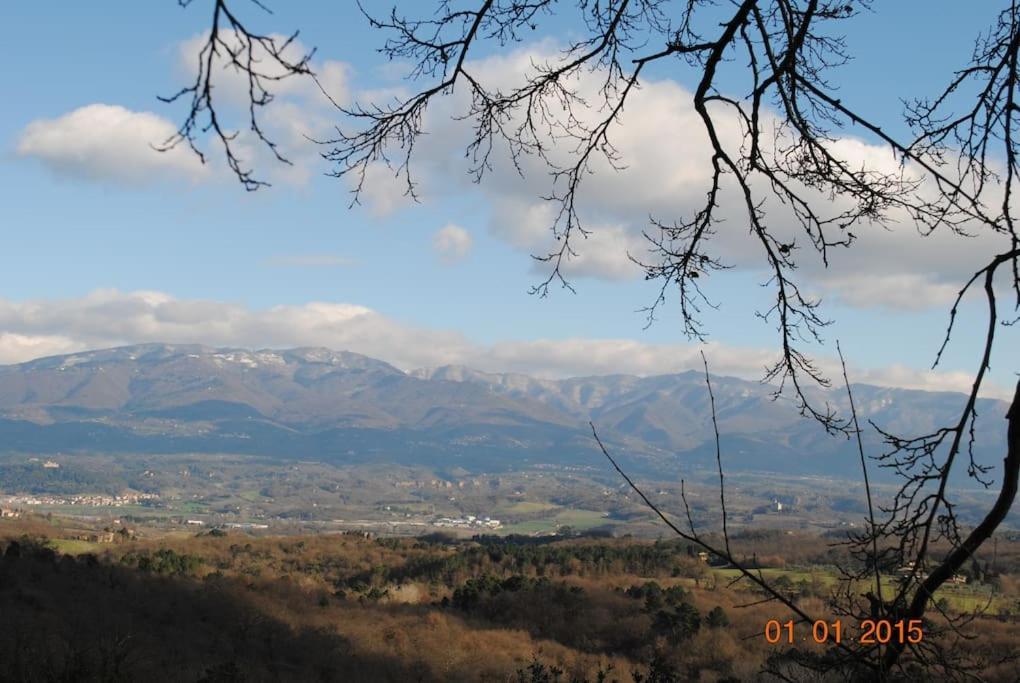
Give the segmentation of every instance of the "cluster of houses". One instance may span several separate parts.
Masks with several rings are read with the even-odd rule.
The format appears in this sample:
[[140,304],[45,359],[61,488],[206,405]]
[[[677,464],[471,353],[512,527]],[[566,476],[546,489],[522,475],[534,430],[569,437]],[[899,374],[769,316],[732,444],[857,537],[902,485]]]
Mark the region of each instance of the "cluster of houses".
[[42,468],[49,469],[58,469],[62,466],[58,462],[48,459],[44,461],[38,457],[32,457],[28,458],[28,462],[33,463],[40,463]]
[[35,496],[8,496],[8,503],[31,506],[46,505],[74,505],[98,507],[121,507],[125,505],[137,504],[143,501],[158,499],[158,494],[144,493],[126,493],[121,495],[85,494],[78,494],[67,496],[39,495]]
[[[906,564],[898,568],[897,572],[901,577],[905,577],[909,576],[915,572],[916,563],[911,561]],[[954,574],[949,580],[950,584],[964,585],[968,582],[967,576],[963,574]],[[919,572],[919,575],[923,576],[925,572]]]
[[[473,487],[478,487],[484,485],[484,480],[479,478],[471,480],[464,480],[452,481],[440,479],[420,480],[404,480],[393,482],[394,488],[410,488],[421,489],[426,488],[449,489],[463,489],[468,486]],[[498,488],[498,479],[489,480],[490,485],[495,481]]]
[[474,515],[467,515],[458,518],[440,517],[434,521],[434,525],[438,527],[469,528],[482,528],[497,529],[502,526],[500,520],[491,518],[486,516],[480,518]]
[[115,539],[115,534],[111,531],[103,531],[101,532],[82,532],[71,535],[71,538],[75,540],[85,541],[95,543],[113,543]]

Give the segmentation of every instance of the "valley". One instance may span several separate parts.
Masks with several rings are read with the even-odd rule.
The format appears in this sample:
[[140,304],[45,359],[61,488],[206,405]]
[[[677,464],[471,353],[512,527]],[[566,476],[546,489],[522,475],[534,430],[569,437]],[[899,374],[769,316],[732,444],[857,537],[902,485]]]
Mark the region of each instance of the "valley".
[[[189,680],[576,681],[780,680],[794,661],[828,662],[839,650],[823,643],[767,642],[765,624],[791,620],[790,605],[830,624],[844,618],[849,634],[859,627],[833,606],[850,604],[860,614],[872,590],[894,595],[912,571],[887,558],[874,581],[847,575],[862,569],[845,544],[867,524],[867,500],[854,443],[828,436],[767,385],[714,376],[729,539],[722,538],[719,471],[703,375],[617,376],[548,380],[452,367],[404,372],[368,356],[317,349],[251,351],[157,344],[75,354],[0,368],[0,607],[20,627],[0,631],[0,680],[138,680],[171,667]],[[923,625],[925,637],[964,662],[980,662],[982,680],[1015,681],[1016,661],[997,657],[1020,629],[1020,519],[1014,510],[993,540],[941,588]],[[904,430],[925,430],[957,407],[961,396],[854,385],[862,418]],[[666,518],[716,544],[731,542],[734,559],[781,592],[789,606],[770,598],[728,561],[676,537],[603,456],[589,423],[637,486]],[[995,493],[961,477],[954,489],[953,512],[962,525],[982,519]],[[880,459],[882,445],[873,429],[864,440],[876,504],[893,501],[898,487]],[[1002,435],[990,427],[974,441],[974,455],[991,466],[1001,455]],[[971,620],[983,637],[961,645],[952,634],[960,620]],[[986,399],[979,407],[984,420],[998,419],[1006,404]],[[948,551],[941,539],[932,548],[933,558]],[[479,649],[499,654],[480,661]]]
[[[479,533],[547,535],[594,531],[654,538],[665,533],[661,524],[596,450],[591,451],[589,464],[564,466],[545,462],[492,473],[456,468],[437,469],[396,464],[347,464],[286,460],[233,454],[92,454],[54,455],[46,459],[17,453],[0,455],[0,508],[78,518],[107,526],[115,519],[162,529],[254,524],[278,533],[355,530],[395,535],[418,535],[439,530],[465,535]],[[867,498],[860,482],[821,476],[784,477],[770,472],[728,473],[727,496],[730,528],[789,529],[821,534],[851,531],[864,524]],[[679,475],[694,522],[702,529],[721,529],[717,471],[693,467],[669,477],[637,477],[637,483],[663,511],[678,520],[686,518]],[[988,491],[961,492],[958,513],[965,518],[976,518],[992,499]],[[876,496],[893,495],[890,485],[876,485]]]

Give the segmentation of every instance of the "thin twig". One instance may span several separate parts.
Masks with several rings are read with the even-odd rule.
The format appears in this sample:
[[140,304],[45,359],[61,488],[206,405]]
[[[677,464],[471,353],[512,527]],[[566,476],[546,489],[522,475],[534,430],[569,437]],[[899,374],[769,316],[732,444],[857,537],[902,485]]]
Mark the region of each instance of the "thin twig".
[[706,357],[703,350],[700,350],[705,373],[705,379],[709,394],[712,424],[714,432],[717,464],[719,480],[719,490],[722,520],[723,536],[727,554],[731,554],[727,522],[727,510],[725,500],[724,470],[722,464],[720,437],[718,426],[714,395],[713,391]]

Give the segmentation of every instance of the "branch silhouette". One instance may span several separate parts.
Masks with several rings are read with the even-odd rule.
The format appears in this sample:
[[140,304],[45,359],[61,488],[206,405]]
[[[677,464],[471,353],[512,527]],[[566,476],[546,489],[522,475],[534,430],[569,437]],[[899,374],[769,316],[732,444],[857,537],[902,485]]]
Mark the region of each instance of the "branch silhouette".
[[[530,159],[547,172],[553,248],[533,255],[545,271],[531,292],[544,297],[557,285],[571,290],[570,267],[593,228],[583,220],[585,183],[591,175],[623,169],[627,161],[615,142],[626,109],[652,72],[682,71],[694,79],[690,97],[698,131],[708,142],[703,200],[677,217],[649,216],[646,254],[626,254],[658,288],[645,312],[649,325],[667,302],[676,302],[684,332],[693,341],[708,338],[700,312],[715,305],[710,286],[729,266],[717,246],[716,229],[725,219],[740,225],[770,293],[770,302],[756,315],[776,331],[777,360],[762,372],[775,397],[793,397],[798,410],[834,436],[856,439],[868,501],[867,530],[847,540],[876,582],[878,612],[915,618],[924,615],[935,591],[998,530],[1018,487],[1015,446],[1016,399],[1010,414],[1009,443],[996,503],[976,528],[966,529],[957,518],[950,479],[956,470],[989,488],[991,467],[975,458],[976,417],[999,327],[1020,321],[1020,232],[1013,217],[1020,158],[1017,112],[1020,108],[1020,5],[1013,0],[992,15],[989,30],[978,38],[970,58],[932,98],[908,103],[903,117],[911,132],[901,137],[840,95],[831,75],[851,58],[841,28],[871,6],[864,0],[738,0],[721,6],[706,0],[619,0],[578,4],[575,36],[554,56],[534,59],[517,86],[491,80],[475,57],[504,52],[556,16],[575,11],[550,0],[480,0],[457,5],[442,0],[421,17],[359,5],[370,27],[385,35],[381,54],[409,64],[411,89],[388,103],[337,104],[337,135],[319,141],[332,175],[349,179],[354,204],[363,195],[370,168],[382,164],[401,178],[407,195],[419,198],[413,161],[435,103],[448,97],[461,107],[450,115],[471,132],[464,150],[469,174],[482,183],[501,154],[524,176]],[[858,417],[841,349],[837,349],[849,398],[849,416],[841,415],[826,398],[830,380],[815,357],[830,320],[799,274],[805,262],[829,269],[833,251],[853,249],[861,226],[903,224],[927,236],[943,231],[962,241],[979,234],[995,244],[959,291],[932,366],[938,366],[953,339],[965,295],[983,288],[987,313],[971,387],[960,413],[926,434],[896,434],[872,422],[888,449],[874,459],[901,479],[888,505],[874,501]],[[236,136],[222,120],[214,94],[222,63],[248,80],[248,128],[280,161],[287,162],[258,115],[272,100],[272,85],[282,78],[313,78],[309,54],[293,57],[293,42],[255,33],[228,0],[212,0],[211,29],[199,55],[196,79],[166,101],[188,100],[190,111],[167,147],[186,142],[204,161],[203,138],[217,140],[233,173],[249,191],[266,186],[237,156]],[[950,652],[890,645],[883,650],[852,653],[884,679],[904,670],[904,654],[947,675],[967,675]],[[840,153],[839,136],[856,132],[883,145],[900,163],[894,171],[861,164]],[[878,565],[890,561],[915,563],[891,600],[884,600]],[[714,421],[725,549],[729,538],[718,426]],[[849,614],[868,614],[848,588],[839,606]],[[1011,318],[1001,314],[1003,285],[1012,293]],[[736,126],[741,142],[730,143],[723,132]],[[949,545],[945,558],[933,561],[932,551]],[[683,495],[690,534],[698,536]],[[257,0],[249,4],[260,13],[269,8]]]

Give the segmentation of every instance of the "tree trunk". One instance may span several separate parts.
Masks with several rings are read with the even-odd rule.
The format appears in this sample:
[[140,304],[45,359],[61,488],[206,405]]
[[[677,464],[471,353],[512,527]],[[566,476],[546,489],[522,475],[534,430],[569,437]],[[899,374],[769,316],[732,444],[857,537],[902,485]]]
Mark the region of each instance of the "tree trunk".
[[[982,544],[990,537],[1005,518],[1011,508],[1016,496],[1020,471],[1020,381],[1018,381],[1016,392],[1011,406],[1005,417],[1008,421],[1007,448],[1004,464],[1002,487],[995,503],[983,520],[949,556],[925,578],[916,591],[910,606],[898,617],[904,620],[921,619],[929,601],[940,586],[955,574]],[[905,647],[905,643],[891,642],[881,666],[883,674],[889,672],[895,664]]]

